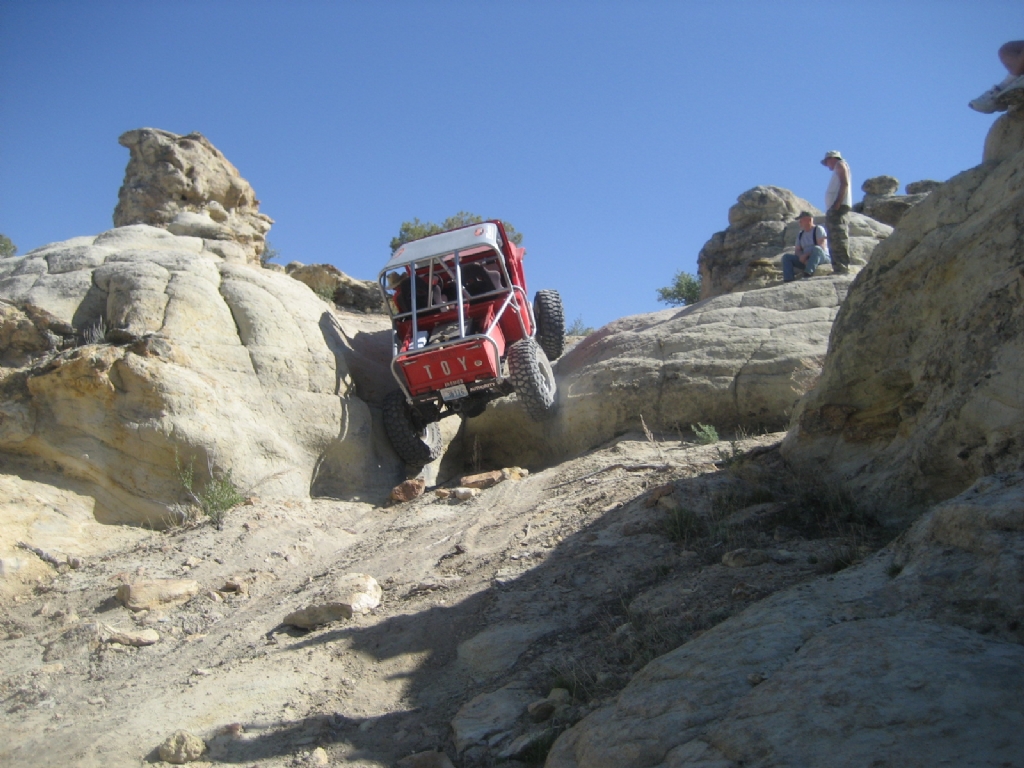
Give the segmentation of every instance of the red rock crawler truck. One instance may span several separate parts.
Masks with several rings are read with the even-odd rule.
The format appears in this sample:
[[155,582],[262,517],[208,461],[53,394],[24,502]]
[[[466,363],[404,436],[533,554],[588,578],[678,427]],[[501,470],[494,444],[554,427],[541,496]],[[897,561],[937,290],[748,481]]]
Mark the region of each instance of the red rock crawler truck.
[[530,305],[522,262],[525,250],[510,242],[500,221],[494,220],[464,227],[409,242],[397,250],[379,275],[379,285],[391,313],[393,329],[393,356],[391,367],[400,389],[387,394],[382,405],[385,429],[397,454],[410,465],[421,466],[438,457],[442,446],[438,420],[453,413],[468,418],[481,414],[489,401],[514,392],[534,421],[544,419],[555,406],[556,385],[550,362],[560,356],[564,348],[565,326],[561,298],[556,290],[540,290]]

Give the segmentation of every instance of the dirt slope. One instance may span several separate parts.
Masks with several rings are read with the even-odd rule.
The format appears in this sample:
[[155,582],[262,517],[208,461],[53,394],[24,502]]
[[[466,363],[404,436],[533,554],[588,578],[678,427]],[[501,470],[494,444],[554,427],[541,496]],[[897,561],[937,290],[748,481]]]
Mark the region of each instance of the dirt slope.
[[[492,765],[501,754],[518,756],[510,765],[538,764],[554,736],[612,695],[645,663],[763,596],[845,564],[876,543],[819,489],[792,482],[775,448],[782,435],[708,445],[647,439],[632,435],[563,465],[494,486],[468,501],[441,500],[429,490],[421,499],[387,508],[321,499],[303,503],[254,503],[231,510],[221,531],[208,525],[147,536],[143,543],[86,561],[4,606],[0,630],[0,766],[135,766],[159,761],[155,748],[181,728],[207,740],[206,762],[264,767],[316,764],[387,766],[415,752],[439,748],[461,766]],[[280,624],[286,614],[315,601],[334,577],[350,572],[372,574],[384,588],[383,602],[373,613],[306,632]],[[481,738],[470,737],[465,704],[480,694],[512,690],[521,702],[540,700],[556,687],[568,687],[573,699],[543,723],[533,723],[521,706]],[[182,607],[132,614],[113,597],[121,583],[158,578],[195,579],[201,592]],[[108,628],[158,631],[159,643],[138,648],[107,641]],[[756,550],[729,559],[736,567],[722,565],[722,555],[742,547]],[[451,726],[454,718],[462,723],[458,751]]]

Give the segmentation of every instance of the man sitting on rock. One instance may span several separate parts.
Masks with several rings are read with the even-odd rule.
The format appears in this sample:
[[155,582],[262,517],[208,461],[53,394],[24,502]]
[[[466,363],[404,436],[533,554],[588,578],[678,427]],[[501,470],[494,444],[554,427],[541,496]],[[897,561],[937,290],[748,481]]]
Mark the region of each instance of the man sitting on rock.
[[785,253],[782,260],[783,278],[784,282],[792,282],[795,278],[795,272],[803,277],[813,276],[818,265],[822,263],[831,263],[828,247],[826,231],[822,226],[813,224],[813,217],[810,212],[804,211],[799,214],[798,220],[801,231],[797,235],[794,253]]

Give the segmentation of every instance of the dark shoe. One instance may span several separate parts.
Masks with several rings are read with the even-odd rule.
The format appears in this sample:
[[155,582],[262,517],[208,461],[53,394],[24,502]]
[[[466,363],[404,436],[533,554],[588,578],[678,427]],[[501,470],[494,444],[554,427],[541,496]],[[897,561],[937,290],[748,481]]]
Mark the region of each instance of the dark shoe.
[[849,268],[841,266],[835,265],[833,268],[833,274],[849,274]]

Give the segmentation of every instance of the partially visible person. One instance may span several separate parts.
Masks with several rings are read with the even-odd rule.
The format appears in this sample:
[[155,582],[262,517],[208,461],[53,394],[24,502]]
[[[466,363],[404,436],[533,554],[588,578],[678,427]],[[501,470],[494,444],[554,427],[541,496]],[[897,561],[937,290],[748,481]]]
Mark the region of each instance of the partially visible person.
[[826,231],[822,226],[813,224],[813,217],[810,212],[804,211],[799,214],[798,221],[800,229],[797,235],[794,253],[785,253],[782,260],[783,278],[784,282],[790,282],[794,280],[798,269],[803,276],[809,277],[814,275],[817,265],[830,262]]
[[1007,106],[1001,97],[1005,97],[1007,91],[1014,89],[1024,89],[1024,41],[1012,41],[1002,45],[998,52],[999,59],[1006,68],[1009,73],[1005,79],[994,86],[977,98],[969,102],[969,107],[977,111],[988,114],[993,112],[1006,110]]
[[825,202],[827,235],[830,246],[830,253],[834,274],[844,274],[849,272],[850,262],[848,243],[848,217],[852,207],[852,180],[849,166],[838,151],[829,150],[821,162],[833,173],[827,188]]

